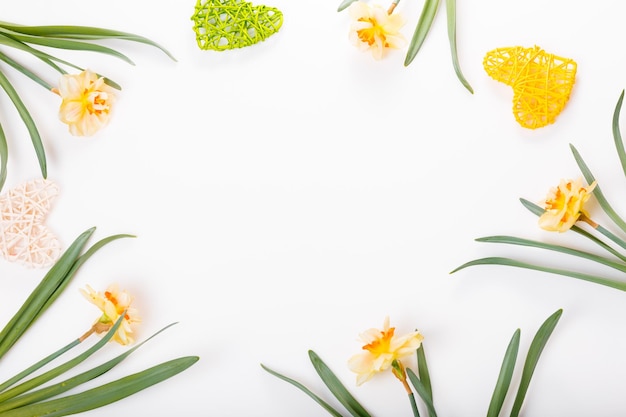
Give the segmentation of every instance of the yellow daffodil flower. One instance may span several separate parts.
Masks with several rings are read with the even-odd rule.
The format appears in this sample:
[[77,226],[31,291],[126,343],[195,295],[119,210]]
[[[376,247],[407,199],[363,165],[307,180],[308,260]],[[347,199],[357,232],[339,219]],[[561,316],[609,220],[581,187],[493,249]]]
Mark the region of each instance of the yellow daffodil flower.
[[382,58],[386,48],[393,48],[397,49],[403,47],[407,41],[399,31],[401,27],[406,23],[404,19],[399,13],[389,13],[379,5],[370,5],[361,1],[356,1],[350,5],[348,10],[353,21],[350,28],[349,37],[350,41],[362,51],[371,51],[373,57],[378,60]]
[[364,352],[354,355],[348,362],[349,369],[357,374],[357,386],[369,380],[375,374],[386,370],[390,368],[394,360],[399,360],[415,353],[420,346],[423,339],[423,337],[418,330],[402,336],[395,336],[395,328],[389,326],[389,319],[387,316],[383,326],[383,330],[372,328],[359,335],[361,339],[365,344],[362,348]]
[[136,309],[131,306],[133,299],[126,291],[120,291],[117,284],[112,284],[102,293],[96,291],[88,285],[86,289],[80,290],[84,297],[99,308],[103,314],[96,322],[93,329],[98,333],[102,333],[108,331],[119,318],[123,313],[124,315],[122,322],[112,339],[123,345],[131,344],[133,342],[132,333],[132,325],[141,321]]
[[79,74],[70,75],[64,73],[59,83],[59,87],[51,90],[62,98],[59,114],[60,120],[69,126],[70,134],[77,136],[91,136],[105,126],[109,120],[113,103],[115,99],[112,88],[105,84],[104,79],[89,70],[85,70]]
[[564,232],[568,230],[583,216],[588,219],[588,213],[584,210],[584,205],[590,197],[592,191],[596,185],[595,181],[589,186],[584,185],[581,178],[574,180],[561,180],[559,186],[551,189],[545,201],[545,213],[539,217],[539,226],[544,229],[550,231]]

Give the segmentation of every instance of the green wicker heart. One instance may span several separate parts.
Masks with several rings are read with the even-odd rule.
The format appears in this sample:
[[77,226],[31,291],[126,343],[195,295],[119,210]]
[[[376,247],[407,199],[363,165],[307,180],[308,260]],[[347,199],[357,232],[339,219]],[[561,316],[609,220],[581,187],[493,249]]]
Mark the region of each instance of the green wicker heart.
[[249,46],[265,40],[279,30],[283,22],[283,13],[278,9],[262,5],[255,5],[242,0],[198,0],[192,18],[197,43],[200,49],[222,51]]

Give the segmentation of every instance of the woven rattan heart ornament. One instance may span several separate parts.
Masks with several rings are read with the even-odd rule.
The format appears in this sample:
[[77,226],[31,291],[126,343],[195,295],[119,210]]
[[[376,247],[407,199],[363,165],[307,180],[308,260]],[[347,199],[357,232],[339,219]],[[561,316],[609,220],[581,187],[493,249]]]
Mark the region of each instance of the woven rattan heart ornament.
[[539,128],[553,123],[568,101],[575,82],[577,64],[571,59],[559,57],[548,53],[536,46],[532,48],[524,48],[520,46],[494,49],[486,54],[483,65],[489,76],[512,87],[514,91],[513,104],[513,112],[516,119],[521,126],[531,129]]
[[9,261],[20,263],[29,267],[44,267],[52,265],[58,258],[60,254],[60,244],[57,238],[47,227],[44,223],[45,218],[49,211],[53,200],[58,194],[58,188],[53,181],[39,179],[24,183],[12,189],[0,196],[0,255]]
[[281,28],[283,21],[283,13],[278,9],[262,5],[256,5],[240,0],[198,0],[192,18],[197,43],[200,49],[207,50],[223,51],[250,46],[266,39],[277,32]]

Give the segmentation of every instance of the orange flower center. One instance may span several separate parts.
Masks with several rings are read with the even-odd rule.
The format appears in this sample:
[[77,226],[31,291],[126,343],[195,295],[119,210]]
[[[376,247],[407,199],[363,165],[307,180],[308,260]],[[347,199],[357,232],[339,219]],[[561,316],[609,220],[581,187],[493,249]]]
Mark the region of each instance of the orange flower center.
[[372,26],[368,28],[361,29],[357,31],[358,36],[361,41],[371,46],[376,42],[377,37],[381,39],[385,47],[388,47],[389,45],[386,40],[385,33],[382,27],[378,25],[377,21],[371,18],[360,18],[359,21],[369,22]]
[[391,327],[386,331],[381,331],[381,336],[377,339],[366,345],[361,349],[370,351],[373,355],[378,355],[390,352],[390,347],[391,341],[394,335],[395,328]]

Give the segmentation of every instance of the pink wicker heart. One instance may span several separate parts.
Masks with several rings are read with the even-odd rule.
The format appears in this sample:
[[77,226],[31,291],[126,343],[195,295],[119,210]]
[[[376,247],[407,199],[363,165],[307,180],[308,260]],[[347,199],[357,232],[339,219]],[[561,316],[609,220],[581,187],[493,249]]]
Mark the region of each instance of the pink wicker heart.
[[58,258],[60,254],[60,244],[58,239],[47,227],[44,222],[49,211],[53,200],[58,194],[58,186],[50,180],[37,179],[22,184],[10,190],[0,197],[0,255],[11,262],[17,262],[28,267],[44,267],[52,265]]

